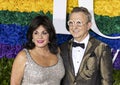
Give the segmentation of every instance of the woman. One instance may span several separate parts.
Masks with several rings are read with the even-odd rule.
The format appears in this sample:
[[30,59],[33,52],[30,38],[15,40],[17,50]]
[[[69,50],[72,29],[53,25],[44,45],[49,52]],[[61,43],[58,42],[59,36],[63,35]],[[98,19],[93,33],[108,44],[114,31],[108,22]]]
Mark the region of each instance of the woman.
[[14,61],[12,69],[11,80],[11,85],[60,85],[60,82],[64,75],[64,68],[62,60],[59,54],[59,51],[56,42],[56,35],[54,27],[51,21],[48,17],[39,15],[40,16],[35,17],[30,24],[27,34],[27,37],[28,41],[25,46],[25,48],[21,51],[19,52]]

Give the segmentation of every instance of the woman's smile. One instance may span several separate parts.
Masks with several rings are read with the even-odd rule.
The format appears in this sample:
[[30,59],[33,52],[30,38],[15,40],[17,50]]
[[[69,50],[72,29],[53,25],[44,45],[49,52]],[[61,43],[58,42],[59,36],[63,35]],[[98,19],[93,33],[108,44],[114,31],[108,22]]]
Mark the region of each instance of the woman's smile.
[[37,43],[41,43],[40,44],[44,42],[44,40],[37,40]]

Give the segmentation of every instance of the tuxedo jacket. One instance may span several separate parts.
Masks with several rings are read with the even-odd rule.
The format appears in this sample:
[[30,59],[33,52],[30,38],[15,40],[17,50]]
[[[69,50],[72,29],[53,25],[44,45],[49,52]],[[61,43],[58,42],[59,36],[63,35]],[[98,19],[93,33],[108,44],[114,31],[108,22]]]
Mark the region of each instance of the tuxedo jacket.
[[81,62],[77,75],[75,77],[74,67],[72,59],[72,45],[73,39],[70,40],[64,43],[60,46],[61,51],[61,55],[63,59],[63,61],[65,68],[65,73],[66,71],[64,78],[62,80],[61,85],[111,85],[113,84],[112,71],[113,71],[112,62],[111,50],[108,46],[108,45],[92,37],[90,37],[86,50]]

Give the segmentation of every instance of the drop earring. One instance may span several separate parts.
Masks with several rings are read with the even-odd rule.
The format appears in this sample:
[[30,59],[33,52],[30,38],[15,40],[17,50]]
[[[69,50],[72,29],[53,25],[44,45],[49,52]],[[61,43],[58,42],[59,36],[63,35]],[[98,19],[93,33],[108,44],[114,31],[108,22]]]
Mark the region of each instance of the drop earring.
[[32,39],[32,42],[34,42],[34,39]]

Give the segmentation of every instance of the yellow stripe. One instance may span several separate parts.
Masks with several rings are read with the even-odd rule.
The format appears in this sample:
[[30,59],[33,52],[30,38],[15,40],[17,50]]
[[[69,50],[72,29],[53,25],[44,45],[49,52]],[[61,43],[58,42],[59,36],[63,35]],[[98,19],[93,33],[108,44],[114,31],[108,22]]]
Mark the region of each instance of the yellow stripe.
[[[53,13],[53,0],[0,0],[0,10],[7,10],[12,11],[27,12],[32,12],[32,11],[36,12],[43,11],[45,13],[49,11],[52,13]],[[120,5],[120,0],[93,0],[95,1],[94,4],[94,8],[95,14],[100,15],[113,17],[114,16],[120,16],[120,9],[119,11]],[[67,8],[67,12],[70,13],[70,11],[71,11],[73,7],[78,6],[78,0],[68,0],[67,5],[68,3]]]
[[94,10],[97,15],[100,15],[107,16],[107,15],[111,17],[116,16],[120,16],[120,0],[95,0],[95,3]]

